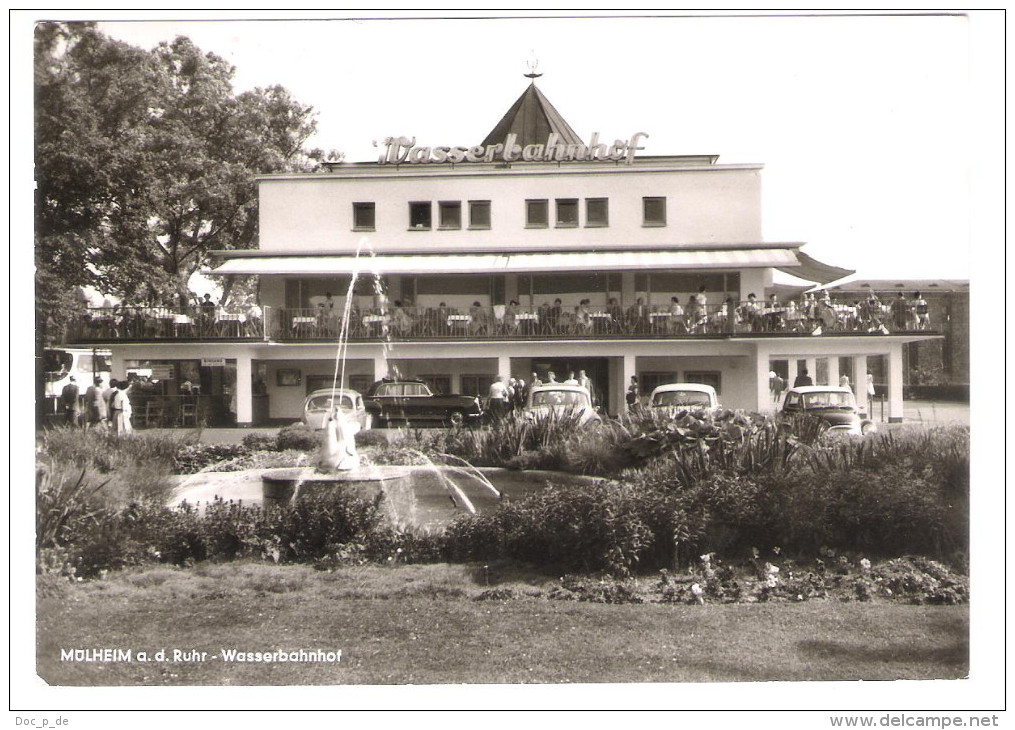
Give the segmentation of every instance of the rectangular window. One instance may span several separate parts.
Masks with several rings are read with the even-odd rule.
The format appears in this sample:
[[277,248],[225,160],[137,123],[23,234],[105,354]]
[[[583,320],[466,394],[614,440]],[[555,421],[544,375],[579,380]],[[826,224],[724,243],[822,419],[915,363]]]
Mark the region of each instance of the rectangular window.
[[410,229],[415,230],[428,230],[432,228],[432,206],[430,201],[424,202],[409,202],[410,225]]
[[439,225],[440,229],[450,229],[452,230],[461,228],[461,203],[458,201],[441,201],[439,204]]
[[526,200],[526,227],[544,228],[548,227],[548,202],[545,198],[541,200]]
[[665,384],[679,382],[678,373],[674,372],[643,372],[638,374],[639,380],[639,389],[644,397],[648,397],[655,388]]
[[460,378],[461,386],[460,391],[462,395],[475,396],[486,398],[489,394],[490,387],[494,381],[495,376],[487,375],[463,374]]
[[477,200],[475,201],[469,201],[470,220],[469,225],[470,229],[491,229],[491,202],[488,200]]
[[578,199],[556,199],[556,227],[578,227]]
[[375,231],[375,203],[371,202],[355,202],[353,205],[353,228],[357,231]]
[[586,227],[604,227],[608,226],[608,198],[591,198],[586,200]]
[[715,390],[718,396],[721,394],[721,373],[717,371],[686,371],[684,374],[684,382],[708,385],[712,386]]
[[452,393],[451,382],[451,376],[446,374],[423,374],[418,377],[427,384],[435,395],[448,395]]
[[659,227],[666,226],[667,222],[666,215],[666,197],[643,197],[643,225],[649,227]]

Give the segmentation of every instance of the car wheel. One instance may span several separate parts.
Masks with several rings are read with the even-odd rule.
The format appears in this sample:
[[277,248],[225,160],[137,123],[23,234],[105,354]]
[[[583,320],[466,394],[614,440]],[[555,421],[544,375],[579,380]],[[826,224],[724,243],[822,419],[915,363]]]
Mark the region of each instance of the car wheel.
[[461,427],[464,422],[464,414],[459,411],[454,411],[449,414],[448,420],[451,426],[456,427]]
[[875,423],[871,421],[864,421],[861,425],[861,434],[865,436],[869,434],[877,431],[877,427]]

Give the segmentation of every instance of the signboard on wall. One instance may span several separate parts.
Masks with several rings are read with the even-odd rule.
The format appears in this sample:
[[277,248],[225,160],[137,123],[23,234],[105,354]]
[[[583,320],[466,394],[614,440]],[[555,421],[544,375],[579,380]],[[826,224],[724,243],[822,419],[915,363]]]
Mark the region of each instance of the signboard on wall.
[[226,358],[201,358],[201,367],[225,367],[226,363]]
[[153,380],[172,380],[175,376],[175,366],[172,364],[166,364],[152,363],[150,370],[150,378]]

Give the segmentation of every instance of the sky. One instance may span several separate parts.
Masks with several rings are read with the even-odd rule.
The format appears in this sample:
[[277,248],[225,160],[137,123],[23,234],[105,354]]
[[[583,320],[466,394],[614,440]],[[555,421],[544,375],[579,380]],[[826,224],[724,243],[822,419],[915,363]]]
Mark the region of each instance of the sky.
[[766,241],[804,241],[806,253],[828,263],[854,269],[861,278],[970,278],[970,214],[968,178],[973,128],[970,82],[970,22],[965,16],[769,17],[645,17],[450,19],[124,21],[122,16],[99,25],[109,35],[147,49],[182,34],[235,65],[235,90],[280,84],[318,111],[318,131],[310,145],[343,151],[350,162],[377,159],[373,141],[392,135],[415,136],[422,145],[478,144],[525,88],[529,62],[538,60],[539,88],[585,140],[595,131],[610,139],[647,132],[644,154],[719,154],[719,163],[764,163],[762,190],[763,234]]

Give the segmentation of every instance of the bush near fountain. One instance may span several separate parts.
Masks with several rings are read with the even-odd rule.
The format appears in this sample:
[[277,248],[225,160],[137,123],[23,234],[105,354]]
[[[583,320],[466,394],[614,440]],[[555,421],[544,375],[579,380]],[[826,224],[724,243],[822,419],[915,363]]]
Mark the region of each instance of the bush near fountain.
[[[662,425],[651,420],[623,422],[580,435],[580,448],[562,428],[557,438],[534,441],[537,451],[591,470],[610,463],[612,480],[593,485],[560,485],[473,516],[461,516],[445,531],[392,523],[381,507],[379,524],[337,542],[321,537],[320,549],[278,553],[279,561],[358,560],[409,562],[439,560],[524,561],[546,571],[607,571],[621,575],[690,568],[702,553],[740,560],[753,547],[777,546],[798,561],[812,560],[825,548],[872,560],[919,554],[965,570],[968,539],[968,427],[891,431],[861,440],[839,439],[807,445],[780,435],[758,418]],[[69,479],[41,485],[39,525],[62,519],[60,530],[38,531],[53,537],[40,543],[40,569],[86,575],[141,561],[187,562],[245,556],[274,561],[259,532],[243,525],[273,525],[266,516],[252,517],[248,507],[219,505],[215,519],[203,523],[197,513],[166,508],[142,499],[134,506],[96,502]],[[496,442],[496,428],[468,436],[455,432],[406,432],[400,441],[369,448],[377,463],[414,458],[413,454],[475,449]],[[156,446],[125,442],[123,453],[106,454],[117,442],[91,451],[61,443],[50,455],[43,444],[40,462],[66,464],[68,454],[95,453],[110,463],[125,453],[150,454]],[[518,458],[491,446],[479,455],[492,463]],[[96,486],[101,475],[90,470],[86,486]],[[521,436],[517,424],[508,424],[503,434]],[[102,529],[85,530],[80,525],[97,519]],[[295,513],[286,517],[293,526],[308,517]],[[367,496],[347,495],[373,504]],[[123,534],[124,541],[103,537]]]

